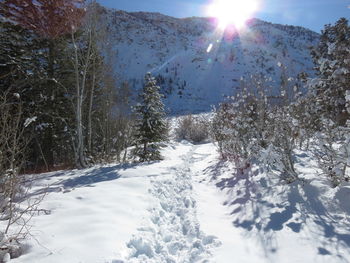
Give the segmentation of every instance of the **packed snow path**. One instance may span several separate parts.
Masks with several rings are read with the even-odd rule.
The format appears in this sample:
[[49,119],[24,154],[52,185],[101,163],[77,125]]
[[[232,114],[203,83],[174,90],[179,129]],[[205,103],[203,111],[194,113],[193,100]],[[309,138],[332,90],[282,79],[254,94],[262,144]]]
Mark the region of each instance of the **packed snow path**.
[[151,179],[152,187],[150,191],[157,201],[156,205],[150,209],[150,224],[138,229],[139,233],[132,238],[127,246],[133,249],[129,262],[163,262],[172,263],[181,262],[185,263],[196,262],[210,262],[211,248],[219,246],[220,242],[214,237],[202,232],[200,225],[197,219],[197,205],[193,195],[193,176],[191,172],[190,165],[193,161],[194,146],[188,153],[180,158],[184,161],[180,165],[169,168],[169,174],[164,175],[163,178]]

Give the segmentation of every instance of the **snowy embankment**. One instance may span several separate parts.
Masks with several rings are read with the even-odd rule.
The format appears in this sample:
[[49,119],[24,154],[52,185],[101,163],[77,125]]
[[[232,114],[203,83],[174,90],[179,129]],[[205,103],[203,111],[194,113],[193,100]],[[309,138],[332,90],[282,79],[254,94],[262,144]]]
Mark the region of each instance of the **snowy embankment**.
[[212,262],[224,263],[245,262],[349,262],[350,254],[350,189],[346,186],[332,190],[320,177],[314,176],[317,172],[316,165],[306,153],[298,153],[298,169],[306,180],[288,186],[280,182],[277,175],[265,174],[256,167],[251,170],[249,175],[237,175],[234,168],[230,164],[219,161],[214,144],[195,145],[184,143],[171,143],[163,151],[165,160],[148,164],[114,165],[95,167],[80,171],[76,170],[42,175],[32,190],[33,197],[45,191],[49,192],[40,206],[50,212],[35,216],[32,221],[32,235],[29,240],[29,248],[25,255],[11,261],[17,263],[31,262],[74,263],[82,262],[86,263],[149,262],[155,263]]

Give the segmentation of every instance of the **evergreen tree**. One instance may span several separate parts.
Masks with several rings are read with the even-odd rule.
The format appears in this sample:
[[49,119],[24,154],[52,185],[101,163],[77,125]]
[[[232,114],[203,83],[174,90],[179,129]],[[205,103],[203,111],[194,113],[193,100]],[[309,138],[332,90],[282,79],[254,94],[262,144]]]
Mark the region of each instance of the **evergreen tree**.
[[[35,117],[35,123],[30,126],[31,140],[30,138],[26,166],[29,170],[41,171],[54,169],[58,166],[69,167],[67,166],[86,167],[91,162],[102,161],[108,161],[118,148],[117,153],[130,145],[127,137],[128,146],[118,140],[116,144],[117,138],[126,138],[118,126],[122,120],[122,129],[129,135],[129,127],[130,120],[122,114],[116,113],[116,83],[112,60],[113,56],[111,47],[109,43],[106,23],[102,21],[102,9],[95,1],[69,0],[50,1],[42,0],[38,1],[30,0],[21,1],[17,0],[0,1],[0,80],[0,97],[6,91],[20,95],[23,106],[22,121]],[[83,2],[88,2],[87,8],[82,8]]]
[[345,95],[346,91],[350,89],[350,52],[349,48],[350,44],[350,27],[347,20],[345,18],[341,18],[334,26],[326,25],[322,33],[319,45],[313,50],[312,55],[316,64],[316,69],[318,72],[318,78],[314,79],[310,82],[311,89],[316,99],[316,104],[318,115],[335,120],[339,125],[344,125],[349,117],[346,107]]
[[158,143],[165,140],[167,131],[166,124],[164,118],[165,114],[164,109],[164,105],[161,100],[162,95],[159,92],[160,88],[157,84],[155,80],[151,75],[151,73],[147,73],[145,77],[145,83],[142,94],[140,95],[141,103],[135,106],[135,112],[137,116],[135,136],[135,146],[134,155],[139,157],[140,162],[161,159],[160,150],[159,152],[160,147]]
[[[17,68],[27,74],[27,78],[18,78],[26,81],[24,86],[20,86],[14,81],[8,78],[11,85],[16,87],[24,102],[24,111],[30,111],[36,118],[35,136],[30,143],[31,152],[28,157],[33,169],[41,169],[44,165],[46,170],[52,170],[55,164],[61,164],[71,159],[71,150],[70,143],[72,135],[68,133],[74,111],[71,107],[70,99],[72,92],[69,88],[75,84],[71,61],[72,53],[68,55],[69,49],[72,45],[67,37],[70,33],[75,33],[82,22],[82,18],[86,11],[80,6],[84,1],[76,0],[67,0],[51,1],[41,0],[37,1],[31,0],[5,0],[0,2],[0,17],[7,21],[6,27],[2,27],[1,35],[5,35],[10,29],[26,33],[27,37],[11,33],[2,41],[6,49],[15,49],[11,56],[32,65],[28,69],[17,63]],[[20,48],[21,41],[31,48]],[[4,59],[12,58],[5,54]],[[24,54],[21,50],[26,50],[30,51]]]
[[307,85],[310,91],[307,97],[299,101],[297,106],[301,106],[295,116],[302,125],[304,130],[303,134],[312,137],[314,132],[314,141],[318,146],[319,150],[316,154],[319,165],[325,174],[329,177],[333,187],[335,187],[345,181],[349,181],[347,174],[349,163],[349,153],[348,149],[350,149],[349,130],[346,126],[349,121],[350,112],[347,109],[347,103],[350,86],[350,27],[346,18],[341,18],[333,25],[326,25],[322,32],[320,41],[318,46],[313,49],[312,54],[319,75],[315,78],[308,80]]

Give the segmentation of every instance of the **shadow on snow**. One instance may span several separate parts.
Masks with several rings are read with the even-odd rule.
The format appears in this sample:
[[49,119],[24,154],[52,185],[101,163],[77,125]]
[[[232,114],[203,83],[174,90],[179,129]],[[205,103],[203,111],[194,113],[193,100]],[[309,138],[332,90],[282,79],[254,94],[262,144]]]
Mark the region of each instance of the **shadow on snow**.
[[[267,255],[278,251],[278,243],[276,240],[276,234],[283,229],[287,228],[296,233],[302,232],[303,228],[307,228],[308,237],[315,245],[315,252],[321,255],[328,255],[337,256],[339,260],[347,262],[347,259],[343,256],[342,250],[350,251],[350,223],[347,219],[350,215],[350,189],[345,187],[339,189],[331,206],[326,201],[322,200],[322,189],[311,184],[300,181],[295,182],[289,185],[281,183],[276,176],[263,175],[263,170],[248,171],[244,173],[236,172],[232,174],[232,177],[227,178],[227,172],[233,169],[227,169],[225,162],[220,162],[209,168],[212,179],[216,182],[216,186],[223,190],[227,191],[231,199],[223,204],[228,206],[232,209],[231,213],[233,220],[233,226],[247,230],[246,234],[259,239]],[[219,178],[224,174],[226,178]]]

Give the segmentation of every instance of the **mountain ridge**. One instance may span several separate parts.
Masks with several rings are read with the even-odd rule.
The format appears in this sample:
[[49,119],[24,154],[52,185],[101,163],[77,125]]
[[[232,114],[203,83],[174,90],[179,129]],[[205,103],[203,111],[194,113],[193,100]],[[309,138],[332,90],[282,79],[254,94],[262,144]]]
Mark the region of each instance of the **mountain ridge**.
[[300,72],[307,72],[310,76],[314,75],[313,64],[309,48],[316,45],[320,34],[299,26],[274,24],[257,19],[251,19],[247,24],[247,28],[240,32],[230,27],[224,32],[217,29],[215,19],[206,17],[176,18],[158,13],[142,12],[129,12],[113,9],[103,9],[103,15],[107,23],[109,38],[115,51],[114,66],[120,81],[128,81],[134,90],[139,91],[142,86],[144,73],[150,72],[155,75],[166,97],[165,102],[171,113],[190,113],[208,111],[212,105],[216,105],[222,101],[224,97],[236,94],[242,85],[241,80],[249,80],[253,75],[265,80],[269,95],[279,95],[282,76],[295,80]]
[[[161,12],[157,12],[137,11],[128,11],[120,9],[112,8],[105,8],[105,9],[116,12],[125,13],[130,15],[133,16],[136,14],[152,15],[156,16],[165,17],[176,20],[192,20],[197,19],[202,20],[208,20],[213,21],[211,20],[216,20],[216,18],[207,16],[200,16],[180,17],[176,17],[160,13]],[[305,27],[288,24],[283,24],[270,22],[257,18],[252,18],[248,20],[248,24],[251,21],[257,21],[277,27],[285,27],[296,28],[304,30],[306,32],[314,33],[315,35],[320,36],[320,34],[310,29]]]

